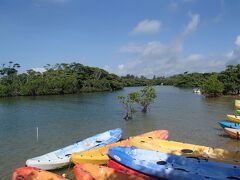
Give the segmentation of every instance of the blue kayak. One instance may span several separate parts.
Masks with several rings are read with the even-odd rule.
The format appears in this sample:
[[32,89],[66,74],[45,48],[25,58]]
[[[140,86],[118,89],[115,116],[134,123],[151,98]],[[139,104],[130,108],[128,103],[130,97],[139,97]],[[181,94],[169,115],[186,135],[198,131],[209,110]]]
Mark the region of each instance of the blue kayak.
[[219,124],[222,128],[227,128],[240,129],[240,124],[239,123],[235,123],[227,121],[220,121]]
[[26,161],[26,165],[29,166],[35,167],[46,170],[51,170],[61,168],[69,164],[70,162],[70,155],[73,153],[77,152],[81,152],[92,149],[97,147],[101,147],[118,141],[121,137],[122,133],[122,129],[118,128],[117,129],[109,130],[105,132],[98,134],[83,140],[81,140],[75,143],[65,147],[46,154],[36,157],[29,159]]
[[240,166],[238,166],[222,163],[205,160],[198,159],[198,158],[178,156],[159,152],[150,150],[141,149],[130,147],[114,147],[109,150],[108,154],[111,158],[120,163],[128,167],[146,174],[160,178],[184,180],[187,179],[193,180],[198,179],[240,179]]

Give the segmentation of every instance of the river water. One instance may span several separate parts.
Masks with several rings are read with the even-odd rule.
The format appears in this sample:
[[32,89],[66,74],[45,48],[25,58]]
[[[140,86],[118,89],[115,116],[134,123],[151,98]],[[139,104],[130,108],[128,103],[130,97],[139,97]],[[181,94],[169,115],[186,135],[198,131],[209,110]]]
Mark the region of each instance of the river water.
[[[157,98],[151,106],[150,112],[143,114],[139,111],[134,115],[134,119],[127,121],[123,120],[123,111],[122,107],[117,100],[117,96],[141,89],[134,87],[115,92],[93,93],[77,95],[53,96],[29,97],[21,97],[0,99],[0,179],[10,179],[12,171],[17,167],[25,165],[25,161],[29,158],[44,154],[51,151],[61,148],[76,141],[110,129],[121,127],[124,131],[124,137],[136,135],[141,133],[158,129],[167,129],[170,133],[170,140],[180,141],[190,143],[223,148],[231,150],[240,150],[240,141],[228,138],[219,126],[217,122],[225,118],[227,113],[233,113],[234,101],[235,97],[224,97],[207,99],[199,95],[193,94],[191,89],[182,89],[166,86],[156,86]],[[71,168],[55,171],[60,174],[63,173],[71,174]],[[38,126],[39,130],[39,137],[37,142],[36,127]]]

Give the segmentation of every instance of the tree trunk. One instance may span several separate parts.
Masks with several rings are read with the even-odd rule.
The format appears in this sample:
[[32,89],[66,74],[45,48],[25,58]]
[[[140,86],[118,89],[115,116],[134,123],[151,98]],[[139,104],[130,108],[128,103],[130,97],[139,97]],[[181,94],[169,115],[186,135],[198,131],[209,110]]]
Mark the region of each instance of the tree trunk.
[[144,105],[142,111],[144,113],[146,113],[148,108],[148,105]]
[[125,106],[126,113],[124,117],[125,121],[126,120],[132,119],[132,115],[131,110],[130,111],[128,105],[126,108]]
[[130,113],[129,115],[128,111],[124,117],[125,121],[126,120],[132,119],[132,117]]

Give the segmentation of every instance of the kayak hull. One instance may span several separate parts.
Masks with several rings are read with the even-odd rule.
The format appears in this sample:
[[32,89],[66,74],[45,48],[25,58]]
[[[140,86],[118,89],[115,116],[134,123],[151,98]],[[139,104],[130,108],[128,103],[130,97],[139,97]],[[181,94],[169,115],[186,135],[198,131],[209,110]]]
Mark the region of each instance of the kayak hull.
[[232,138],[236,139],[240,139],[240,129],[226,128],[224,128],[224,131]]
[[112,160],[109,160],[108,162],[108,166],[120,172],[128,174],[132,174],[143,178],[149,180],[155,180],[158,178],[151,177],[147,175],[135,170],[121,164],[116,161]]
[[240,109],[240,100],[235,100],[235,108]]
[[239,123],[235,123],[227,121],[220,121],[219,124],[222,128],[227,128],[240,129],[240,124]]
[[70,155],[75,152],[79,152],[88,150],[93,148],[100,147],[104,146],[104,145],[113,143],[117,141],[121,138],[122,133],[121,129],[117,128],[117,129],[107,131],[96,135],[68,146],[64,148],[45,154],[44,155],[29,159],[26,161],[26,165],[29,166],[40,168],[46,170],[51,170],[61,168],[68,165],[70,162]]
[[174,154],[180,156],[195,157],[203,159],[207,159],[233,164],[239,164],[240,162],[240,151],[236,151],[236,152],[226,150],[218,148],[212,148],[210,147],[191,144],[184,143],[173,141],[162,140],[156,139],[152,139],[144,137],[135,137],[130,140],[130,144],[135,147],[141,148],[158,151],[166,153]]
[[227,120],[228,120],[235,123],[240,123],[240,116],[232,115],[227,115]]
[[237,179],[240,178],[240,172],[239,170],[240,166],[232,165],[227,164],[223,163],[209,161],[196,158],[172,155],[155,151],[135,148],[131,147],[114,147],[109,150],[109,156],[116,161],[124,165],[133,169],[155,177],[161,178],[172,179],[207,179],[228,179],[229,176],[233,179]]
[[236,112],[239,116],[240,114],[240,109],[237,109]]
[[[73,153],[71,156],[71,161],[75,164],[90,163],[102,165],[107,163],[109,159],[108,155],[107,155],[109,148],[117,146],[129,146],[129,139],[127,139],[119,142],[107,145],[103,147],[93,149],[88,151],[76,153]],[[152,131],[138,136],[140,136],[153,138],[166,139],[168,138],[169,134],[167,130],[154,130],[156,131]]]
[[12,176],[12,180],[18,180],[22,179],[27,180],[43,180],[47,179],[56,180],[67,180],[65,178],[53,173],[36,168],[32,167],[22,167],[15,169],[15,170]]
[[125,174],[108,167],[90,164],[88,163],[84,164],[75,165],[73,171],[75,176],[77,180],[99,180],[134,180],[132,179],[140,180],[144,180],[143,178],[133,175],[131,175]]

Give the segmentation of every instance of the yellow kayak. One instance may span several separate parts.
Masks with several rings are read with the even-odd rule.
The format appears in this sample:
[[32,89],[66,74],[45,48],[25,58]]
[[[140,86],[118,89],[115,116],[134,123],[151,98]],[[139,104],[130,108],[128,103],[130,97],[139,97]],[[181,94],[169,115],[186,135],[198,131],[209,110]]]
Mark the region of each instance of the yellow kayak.
[[235,100],[235,107],[238,109],[240,109],[240,100]]
[[[75,164],[90,163],[102,165],[100,164],[107,164],[107,163],[109,159],[108,155],[107,155],[109,148],[117,146],[129,146],[129,139],[127,139],[119,142],[104,146],[104,147],[97,148],[83,152],[75,153],[74,152],[71,156],[71,161]],[[155,130],[157,131],[152,131],[138,136],[141,136],[153,138],[166,139],[168,138],[168,131],[166,130]]]
[[235,123],[240,123],[240,116],[234,115],[227,115],[227,120],[228,120]]
[[163,152],[165,153],[169,153],[181,156],[181,155],[189,157],[195,157],[205,159],[209,159],[217,161],[220,161],[233,164],[239,164],[240,162],[240,151],[232,152],[234,151],[228,151],[223,149],[217,148],[213,148],[205,146],[190,144],[173,141],[162,140],[145,137],[135,137],[131,139],[130,140],[130,145],[134,146],[138,148],[142,148],[152,150]]

